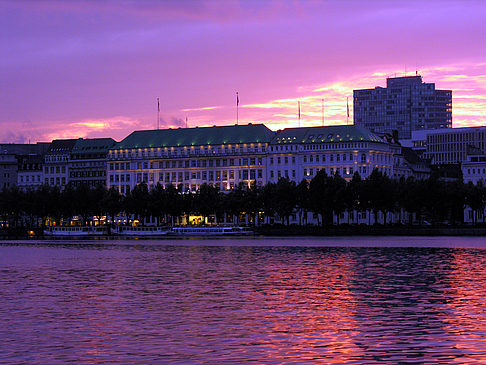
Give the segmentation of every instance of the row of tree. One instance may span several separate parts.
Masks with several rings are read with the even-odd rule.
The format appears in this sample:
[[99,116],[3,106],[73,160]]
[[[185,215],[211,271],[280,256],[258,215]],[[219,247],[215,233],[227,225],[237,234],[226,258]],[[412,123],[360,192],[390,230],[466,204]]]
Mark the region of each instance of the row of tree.
[[276,217],[283,223],[289,224],[291,215],[297,214],[300,224],[307,224],[308,212],[316,213],[320,224],[332,225],[336,216],[339,223],[357,223],[357,214],[353,214],[353,219],[343,222],[338,219],[343,212],[367,212],[368,224],[374,224],[379,212],[383,218],[382,223],[387,224],[387,216],[392,212],[399,214],[411,224],[413,220],[418,223],[422,222],[459,224],[463,222],[465,205],[469,206],[484,222],[483,212],[486,204],[486,187],[482,182],[476,185],[466,184],[459,180],[444,181],[433,176],[425,180],[406,179],[394,180],[376,170],[366,179],[362,179],[357,172],[349,183],[339,175],[329,176],[322,169],[309,183],[304,180],[298,184],[287,179],[281,179],[276,183],[269,183],[262,187],[248,188],[242,185],[227,193],[205,184],[195,193],[184,192],[180,187],[158,185],[151,190],[144,184],[139,184],[126,196],[121,195],[116,189],[92,188],[85,186],[74,187],[69,184],[62,192],[58,187],[42,186],[38,190],[25,192],[14,187],[0,192],[0,212],[2,223],[8,222],[10,226],[45,224],[47,218],[56,221],[67,221],[74,216],[80,216],[86,223],[94,217],[106,216],[112,218],[123,212],[128,216],[136,217],[142,221],[148,217],[156,217],[158,223],[173,223],[175,218],[191,214],[220,219],[226,215],[238,219],[245,213],[253,224],[256,217],[266,217],[268,222]]

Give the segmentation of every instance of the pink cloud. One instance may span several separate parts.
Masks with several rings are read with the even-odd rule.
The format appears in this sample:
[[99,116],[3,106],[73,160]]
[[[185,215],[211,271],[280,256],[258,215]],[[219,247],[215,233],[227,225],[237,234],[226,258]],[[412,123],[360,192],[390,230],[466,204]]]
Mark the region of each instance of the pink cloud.
[[[24,138],[40,139],[55,135],[97,135],[115,133],[118,140],[135,129],[156,127],[156,97],[161,99],[162,126],[184,125],[186,116],[190,125],[232,124],[236,122],[235,91],[240,92],[240,122],[265,122],[272,128],[296,125],[297,101],[302,101],[302,123],[307,126],[320,123],[321,98],[325,97],[325,119],[330,123],[343,123],[346,118],[346,97],[352,97],[352,89],[384,85],[386,76],[418,69],[426,82],[436,82],[438,88],[454,89],[453,114],[455,125],[483,124],[486,65],[486,52],[483,33],[486,4],[479,2],[439,1],[417,2],[361,1],[306,1],[302,2],[280,1],[128,1],[91,1],[5,1],[0,4],[0,53],[0,121],[4,140]],[[114,121],[118,118],[131,122],[104,129],[102,121]]]

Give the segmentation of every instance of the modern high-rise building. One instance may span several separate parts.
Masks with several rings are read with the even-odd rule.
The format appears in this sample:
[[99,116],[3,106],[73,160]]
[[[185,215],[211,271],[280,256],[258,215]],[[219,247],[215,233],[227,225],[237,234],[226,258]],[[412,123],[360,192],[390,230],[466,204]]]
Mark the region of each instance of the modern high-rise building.
[[411,131],[426,129],[452,128],[452,90],[437,90],[434,83],[424,83],[421,76],[407,76],[403,77],[387,78],[387,88],[377,87],[370,89],[353,90],[354,102],[353,119],[355,125],[362,126],[376,133],[389,133],[397,129],[400,139],[411,139]]

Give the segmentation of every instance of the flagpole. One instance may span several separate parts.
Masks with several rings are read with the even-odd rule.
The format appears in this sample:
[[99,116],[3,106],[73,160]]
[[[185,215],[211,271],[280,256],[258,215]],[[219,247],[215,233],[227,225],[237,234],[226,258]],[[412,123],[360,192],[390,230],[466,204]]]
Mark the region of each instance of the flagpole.
[[239,121],[239,95],[237,91],[236,93],[236,125],[238,125]]
[[348,99],[349,99],[347,96],[347,123],[346,123],[348,126],[349,122],[349,103]]
[[160,104],[158,96],[157,98],[157,130],[159,129],[160,119]]

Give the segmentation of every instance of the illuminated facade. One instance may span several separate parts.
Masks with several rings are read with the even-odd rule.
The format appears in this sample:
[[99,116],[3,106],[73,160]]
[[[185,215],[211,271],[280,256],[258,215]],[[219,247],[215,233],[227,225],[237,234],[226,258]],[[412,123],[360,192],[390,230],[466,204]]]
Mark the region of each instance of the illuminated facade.
[[281,178],[286,177],[298,183],[304,179],[309,181],[322,169],[329,175],[339,174],[348,181],[357,171],[362,178],[367,178],[375,168],[390,177],[410,176],[415,174],[409,163],[405,165],[401,147],[361,127],[350,125],[320,127],[288,128],[274,133],[262,124],[240,126],[230,126],[142,131],[136,131],[109,149],[107,165],[107,187],[115,186],[122,194],[129,193],[138,183],[145,183],[151,188],[157,185],[182,187],[183,191],[196,191],[204,183],[214,186],[223,191],[232,189],[242,183],[246,186],[262,186],[270,182],[276,182]]
[[362,178],[367,178],[374,168],[389,176],[393,176],[393,146],[375,134],[361,127],[350,125],[301,128],[290,128],[278,131],[271,142],[267,160],[269,181],[276,182],[282,177],[286,177],[298,183],[304,179],[310,181],[319,171],[324,170],[329,175],[338,174],[347,180],[351,179],[355,172],[359,173]]
[[387,78],[387,88],[378,87],[371,89],[354,90],[353,116],[354,124],[364,127],[374,132],[383,133],[397,130],[400,138],[407,139],[411,138],[411,132],[415,130],[447,128],[452,128],[452,90],[437,90],[434,83],[424,83],[421,76]]
[[145,183],[151,188],[158,184],[180,186],[186,191],[195,191],[205,183],[223,190],[229,190],[242,183],[248,186],[256,185],[262,186],[267,182],[266,167],[266,158],[269,144],[275,133],[262,124],[223,126],[170,129],[134,132],[109,150],[107,168],[107,187],[116,186],[121,193],[125,194],[132,190],[138,183]]

